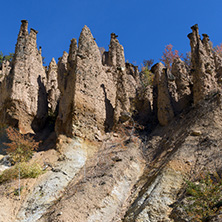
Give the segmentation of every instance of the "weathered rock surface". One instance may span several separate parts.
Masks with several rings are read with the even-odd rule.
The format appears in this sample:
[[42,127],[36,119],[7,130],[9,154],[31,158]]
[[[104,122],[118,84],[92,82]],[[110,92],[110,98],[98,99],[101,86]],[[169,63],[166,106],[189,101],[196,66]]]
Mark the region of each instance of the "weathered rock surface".
[[[183,193],[185,184],[185,180],[194,178],[199,176],[201,172],[214,172],[220,170],[222,166],[221,158],[222,154],[220,149],[221,143],[220,135],[221,121],[221,109],[217,104],[216,96],[210,100],[204,102],[194,109],[191,109],[185,116],[183,113],[165,128],[156,128],[147,140],[144,150],[144,154],[147,158],[148,168],[145,170],[140,182],[135,186],[140,187],[134,196],[134,201],[125,216],[123,221],[129,222],[132,221],[140,222],[145,221],[149,222],[170,221],[193,221],[188,218],[183,216],[188,214],[183,214],[178,210],[174,204],[182,196],[177,195]],[[201,135],[197,136],[191,136],[192,131],[201,131]]]
[[179,58],[178,58],[173,62],[172,67],[172,73],[175,78],[176,90],[177,94],[177,98],[175,102],[175,111],[176,113],[180,113],[182,111],[186,108],[190,106],[192,99],[190,84],[191,82],[188,71],[186,67],[186,64]]
[[86,221],[121,221],[121,216],[122,218],[128,204],[128,197],[133,189],[134,185],[139,178],[144,168],[143,158],[138,147],[139,143],[131,143],[128,145],[128,149],[122,149],[121,144],[108,140],[100,150],[98,154],[88,163],[81,173],[85,175],[77,182],[70,182],[67,192],[56,206],[51,208],[46,215],[43,216],[41,222],[50,221],[74,221],[79,222]]
[[37,130],[44,125],[44,121],[47,115],[47,104],[45,84],[46,82],[46,74],[43,67],[42,63],[42,59],[41,55],[37,49],[36,40],[37,31],[33,29],[28,34],[28,23],[26,20],[22,20],[22,24],[19,33],[16,46],[14,58],[12,64],[12,68],[10,72],[4,80],[1,85],[1,95],[0,99],[1,109],[1,121],[6,122],[10,124],[18,127],[20,131],[24,133],[33,132],[33,130]]
[[58,87],[58,67],[54,58],[53,58],[50,63],[47,72],[47,83],[46,87],[48,104],[49,114],[54,114],[56,110],[59,101],[60,95],[60,91]]
[[[114,113],[114,124],[116,124],[117,125],[119,120],[123,122],[126,120],[125,116],[129,116],[128,119],[130,116],[130,112],[129,114],[130,108],[130,102],[129,97],[127,92],[128,90],[128,92],[133,88],[129,87],[129,89],[127,83],[127,75],[124,67],[124,70],[120,69],[117,71],[116,88],[116,97]],[[134,87],[134,91],[130,92],[133,93],[134,92],[135,94],[136,87]]]
[[0,71],[0,82],[2,82],[5,77],[9,74],[11,69],[11,65],[9,61],[5,60],[3,60]]
[[153,73],[155,74],[154,87],[156,87],[157,88],[156,97],[153,98],[157,100],[153,103],[156,104],[157,108],[157,115],[159,123],[164,126],[169,124],[168,123],[173,119],[174,115],[174,113],[173,108],[171,104],[171,100],[168,87],[167,75],[167,71],[163,64],[161,63],[157,63],[152,69]]
[[67,52],[64,52],[62,57],[59,59],[58,66],[58,86],[61,92],[59,104],[59,108],[55,129],[58,135],[59,134],[71,135],[72,123],[73,114],[74,108],[73,101],[75,86],[75,81],[74,83],[75,78],[75,74],[72,75],[71,71],[68,72],[68,56],[69,56]]
[[69,55],[65,50],[63,53],[63,56],[59,58],[58,65],[58,86],[61,93],[64,93],[64,88],[66,84],[65,85],[65,80],[68,73],[67,67],[68,61],[68,55]]
[[115,98],[116,89],[112,74],[108,72],[106,73],[102,65],[100,52],[88,27],[85,26],[82,31],[80,36],[78,50],[76,42],[72,41],[70,47],[67,75],[64,79],[65,86],[59,86],[59,88],[64,88],[64,92],[62,92],[58,118],[57,117],[56,129],[58,134],[64,133],[70,136],[76,135],[82,137],[86,137],[90,139],[95,139],[94,134],[105,129],[105,124],[108,112],[113,112],[113,106]]
[[[176,59],[172,66],[172,73],[167,70],[161,62],[151,67],[155,76],[153,85],[143,85],[137,67],[125,62],[124,51],[118,40],[116,35],[112,33],[108,52],[101,53],[88,27],[83,27],[78,44],[76,39],[71,40],[69,53],[64,52],[57,65],[53,58],[46,73],[42,65],[41,50],[37,50],[36,43],[36,31],[31,28],[30,35],[27,29],[28,21],[22,21],[22,25],[20,30],[13,64],[3,63],[0,73],[1,77],[0,82],[0,113],[1,121],[19,127],[20,131],[27,133],[40,128],[44,123],[48,111],[55,113],[59,104],[58,113],[55,128],[58,138],[58,147],[54,158],[58,158],[48,171],[37,180],[35,184],[24,192],[24,196],[17,206],[11,199],[2,192],[1,196],[10,208],[5,212],[0,212],[0,220],[5,217],[7,221],[22,221],[26,222],[71,221],[101,221],[114,222],[123,221],[130,222],[189,221],[175,204],[179,197],[183,200],[184,179],[195,177],[201,172],[212,172],[222,169],[221,137],[222,123],[222,94],[218,92],[212,93],[220,84],[222,61],[221,57],[212,51],[208,36],[204,34],[201,41],[197,26],[192,27],[193,32],[189,36],[191,45],[192,59],[191,74],[181,59]],[[161,126],[157,126],[149,136],[146,130],[139,135],[141,140],[134,136],[135,124],[132,119],[145,126],[158,120]],[[0,184],[0,189],[8,190],[8,185]],[[133,122],[133,127],[129,131],[130,122]],[[193,100],[196,106],[189,106]],[[110,131],[116,130],[115,134]]]
[[152,128],[156,121],[154,116],[153,107],[153,86],[151,85],[145,86],[144,87],[142,83],[141,86],[136,88],[136,96],[132,101],[131,103],[133,103],[132,108],[132,112],[134,120],[139,124],[147,128]]
[[106,57],[104,63],[108,65],[108,66],[112,66],[120,68],[125,68],[125,59],[123,46],[121,45],[120,44],[117,38],[118,37],[115,33],[111,33],[111,38],[109,47],[109,51],[104,55],[107,55],[107,59]]
[[86,161],[87,157],[87,151],[83,147],[80,141],[76,140],[69,141],[67,144],[63,138],[63,144],[60,144],[60,151],[62,154],[64,160],[59,163],[53,167],[52,171],[48,171],[41,180],[38,184],[36,184],[34,189],[22,205],[17,215],[17,221],[30,222],[38,221],[38,220],[46,211],[49,207],[53,205],[56,200],[61,197],[65,189],[69,183],[84,165]]
[[75,136],[86,137],[91,140],[95,140],[95,135],[101,135],[105,132],[110,131],[113,127],[116,124],[127,114],[130,118],[130,98],[134,98],[136,94],[137,83],[138,79],[138,71],[126,69],[123,48],[119,43],[115,36],[111,35],[110,48],[108,54],[109,58],[108,63],[103,66],[99,49],[88,27],[85,26],[82,31],[79,40],[78,47],[75,38],[71,42],[67,65],[66,67],[64,62],[60,61],[58,65],[59,67],[59,88],[61,92],[61,97],[58,117],[56,123],[56,130],[57,134],[65,134],[71,136]]
[[196,104],[205,98],[211,91],[215,91],[217,88],[216,76],[215,63],[212,47],[210,44],[208,35],[204,34],[203,33],[203,37],[202,41],[199,35],[199,30],[197,25],[195,25],[191,27],[192,31],[188,36],[190,40],[191,52],[191,69],[193,80],[193,98],[194,104]]

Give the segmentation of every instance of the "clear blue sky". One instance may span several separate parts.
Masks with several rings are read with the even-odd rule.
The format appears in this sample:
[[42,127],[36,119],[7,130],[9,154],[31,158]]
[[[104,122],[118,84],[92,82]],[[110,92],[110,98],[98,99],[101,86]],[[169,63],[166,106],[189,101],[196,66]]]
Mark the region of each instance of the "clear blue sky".
[[187,35],[190,31],[191,26],[198,23],[201,34],[206,32],[215,46],[222,42],[222,0],[118,0],[41,0],[5,0],[1,2],[1,10],[0,17],[1,21],[0,36],[0,50],[5,54],[14,51],[17,35],[21,24],[20,20],[25,19],[29,20],[29,28],[33,28],[39,31],[38,36],[38,46],[42,46],[42,54],[45,59],[47,65],[53,56],[57,60],[62,54],[64,50],[68,51],[71,38],[78,38],[82,28],[85,24],[90,28],[93,35],[96,39],[98,46],[108,49],[110,38],[110,33],[115,32],[118,36],[120,43],[124,46],[126,59],[131,62],[136,61],[138,65],[145,59],[153,59],[158,62],[166,45],[170,43],[181,53],[185,53],[190,50],[189,42]]

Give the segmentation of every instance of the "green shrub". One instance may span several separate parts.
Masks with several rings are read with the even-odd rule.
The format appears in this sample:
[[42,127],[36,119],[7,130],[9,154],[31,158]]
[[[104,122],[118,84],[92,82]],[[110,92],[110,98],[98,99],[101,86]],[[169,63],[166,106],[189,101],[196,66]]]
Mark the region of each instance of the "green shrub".
[[145,68],[142,73],[142,82],[145,87],[147,87],[149,85],[153,85],[154,77],[154,75],[151,71],[146,68]]
[[13,191],[15,196],[19,196],[19,193],[23,191],[22,190],[25,188],[22,186],[20,188],[20,192],[19,189],[14,189],[14,191]]
[[11,62],[14,56],[14,53],[9,53],[9,55],[3,55],[2,51],[0,51],[0,68],[1,66],[3,61],[5,60]]
[[26,162],[21,162],[23,163],[19,163],[12,167],[3,171],[0,175],[0,183],[2,183],[13,179],[17,179],[18,177],[19,171],[19,167],[20,169],[20,177],[23,178],[35,178],[42,174],[44,172],[39,164],[36,163],[30,164]]
[[145,60],[143,61],[143,65],[142,65],[140,74],[141,78],[142,85],[143,84],[146,88],[148,85],[152,85],[154,80],[154,75],[151,71],[151,67],[154,61],[153,59],[148,59],[150,60]]
[[182,207],[184,208],[184,209],[191,218],[194,218],[191,220],[197,222],[204,221],[208,221],[209,218],[217,215],[217,212],[222,205],[222,178],[216,173],[213,175],[208,173],[208,174],[202,176],[199,180],[195,182],[187,181],[187,185],[186,194],[188,197],[185,199],[188,201],[186,205]]

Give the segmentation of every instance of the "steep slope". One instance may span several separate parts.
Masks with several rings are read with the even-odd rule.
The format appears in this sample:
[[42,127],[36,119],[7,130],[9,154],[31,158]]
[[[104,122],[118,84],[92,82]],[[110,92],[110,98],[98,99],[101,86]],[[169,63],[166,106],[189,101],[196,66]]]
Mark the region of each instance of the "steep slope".
[[78,222],[87,221],[120,221],[120,218],[123,216],[127,206],[127,200],[132,190],[134,185],[141,175],[145,165],[137,143],[130,143],[123,148],[120,143],[114,137],[113,139],[105,142],[97,154],[88,162],[80,173],[78,180],[74,179],[67,187],[62,198],[54,206],[49,209],[47,214],[38,221],[74,221]]
[[[141,186],[136,195],[136,197],[124,218],[124,221],[173,221],[174,216],[170,219],[170,214],[173,209],[172,204],[177,201],[178,195],[185,184],[185,179],[193,179],[204,172],[218,172],[222,169],[221,132],[222,111],[221,102],[221,94],[219,93],[212,96],[197,106],[192,108],[188,112],[184,112],[173,121],[169,126],[162,128],[158,128],[147,138],[148,142],[144,148],[147,159],[148,157],[147,168],[142,178],[139,183]],[[181,214],[177,214],[175,221],[180,221],[179,218]]]
[[[64,193],[63,197],[56,203],[40,221],[57,221],[61,222],[70,221],[134,221],[138,222],[147,221],[157,222],[158,221],[174,221],[175,214],[171,215],[173,209],[172,204],[177,201],[178,195],[184,186],[184,179],[193,178],[199,175],[200,172],[214,172],[222,169],[222,152],[220,148],[222,144],[221,133],[222,127],[221,123],[222,119],[222,105],[221,94],[218,93],[211,96],[199,105],[184,112],[173,121],[167,127],[157,127],[153,133],[149,136],[143,136],[143,143],[139,145],[134,142],[127,145],[123,148],[109,145],[110,143],[103,141],[106,148],[94,157],[97,161],[93,161],[87,164],[85,170],[80,171],[80,175],[78,182],[74,179],[69,185]],[[179,221],[178,214],[175,221]]]

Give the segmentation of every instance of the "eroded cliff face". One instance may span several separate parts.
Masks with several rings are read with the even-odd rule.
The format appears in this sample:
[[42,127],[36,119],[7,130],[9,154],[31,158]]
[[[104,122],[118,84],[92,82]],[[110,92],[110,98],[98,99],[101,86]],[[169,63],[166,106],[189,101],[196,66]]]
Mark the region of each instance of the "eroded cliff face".
[[179,58],[178,58],[173,62],[172,69],[172,73],[175,78],[175,82],[176,86],[177,97],[175,101],[175,112],[178,113],[179,113],[191,105],[193,98],[192,99],[191,84],[191,77],[184,61],[183,61]]
[[139,121],[148,124],[158,121],[161,125],[166,125],[178,114],[188,107],[193,101],[195,105],[205,98],[210,92],[215,91],[220,83],[221,58],[213,50],[209,42],[209,38],[205,33],[201,41],[197,25],[192,27],[192,32],[188,35],[191,47],[191,69],[188,70],[186,64],[179,59],[175,60],[172,66],[172,73],[159,64],[153,67],[152,71],[155,75],[153,86],[144,86],[141,81],[140,75],[137,68],[125,62],[123,46],[119,42],[116,35],[112,33],[108,52],[103,52],[102,57],[94,39],[88,27],[84,27],[79,38],[79,45],[75,39],[71,40],[69,53],[64,52],[57,65],[53,58],[46,72],[42,65],[41,49],[37,50],[36,41],[37,30],[32,29],[28,34],[28,22],[23,20],[19,33],[14,58],[12,64],[3,63],[1,71],[1,85],[0,89],[2,93],[0,100],[2,112],[2,121],[18,127],[21,132],[34,132],[44,126],[47,115],[58,115],[55,128],[58,135],[62,134],[72,136],[86,137],[91,140],[97,139],[106,132],[110,131],[121,122],[126,121],[132,117]]
[[130,98],[135,97],[137,84],[136,79],[131,73],[127,74],[125,64],[123,48],[113,34],[111,36],[110,47],[109,52],[104,54],[108,54],[107,63],[103,64],[99,49],[88,27],[86,25],[80,34],[78,47],[75,38],[71,41],[68,59],[67,66],[63,71],[59,71],[59,87],[61,91],[61,97],[58,117],[56,123],[56,131],[58,135],[63,134],[71,136],[77,136],[91,140],[100,139],[101,135],[111,130],[119,121],[123,113],[127,113],[130,117],[129,111],[130,107]]
[[79,40],[79,44],[77,48],[76,40],[72,40],[71,42],[67,66],[67,73],[60,74],[64,80],[59,82],[59,86],[62,90],[61,99],[58,118],[57,117],[56,128],[57,134],[63,133],[70,136],[74,136],[87,137],[92,140],[95,139],[94,134],[97,132],[104,131],[105,127],[106,116],[108,112],[112,112],[112,104],[114,103],[115,85],[111,73],[106,73],[103,67],[100,54],[99,49],[88,27],[85,26],[82,31]]
[[[192,180],[199,177],[202,173],[211,173],[220,172],[222,165],[221,157],[222,153],[220,148],[221,144],[220,132],[221,124],[221,107],[217,104],[221,102],[221,96],[218,94],[209,98],[187,112],[183,112],[177,117],[166,127],[157,127],[146,140],[148,142],[144,144],[144,156],[146,156],[147,168],[136,186],[141,188],[136,190],[135,198],[132,194],[133,200],[123,220],[125,222],[141,222],[146,221],[150,222],[169,221],[194,221],[182,208],[177,205],[184,197],[183,195],[185,190],[186,180]],[[186,201],[181,204],[185,207]],[[217,211],[219,215],[220,210]]]
[[9,61],[5,60],[3,60],[0,72],[0,82],[2,82],[5,77],[6,76],[10,73],[11,67],[11,65]]

